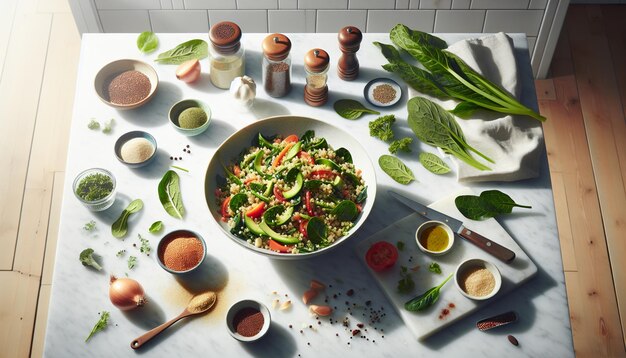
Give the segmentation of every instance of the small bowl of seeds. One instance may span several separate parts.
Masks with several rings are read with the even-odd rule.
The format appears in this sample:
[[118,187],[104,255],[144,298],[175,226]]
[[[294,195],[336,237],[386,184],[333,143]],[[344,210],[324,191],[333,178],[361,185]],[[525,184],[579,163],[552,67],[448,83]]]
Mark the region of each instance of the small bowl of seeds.
[[502,278],[497,266],[485,260],[474,258],[462,262],[457,268],[454,275],[456,286],[465,297],[475,300],[486,300],[496,295],[501,288]]
[[131,168],[138,168],[146,165],[152,161],[156,157],[157,147],[157,143],[154,137],[149,133],[142,131],[132,131],[124,134],[118,138],[114,146],[114,151],[116,156],[119,161]]
[[390,107],[398,103],[402,96],[402,87],[395,81],[389,78],[376,78],[367,83],[364,89],[364,98],[371,104],[378,107]]
[[78,200],[87,208],[92,211],[102,211],[107,209],[112,206],[115,200],[116,192],[116,180],[112,173],[105,169],[99,168],[92,168],[83,171],[77,175],[73,183],[73,191]]
[[101,68],[96,75],[94,82],[94,87],[97,94],[104,103],[114,108],[124,110],[137,108],[149,102],[157,91],[158,83],[158,76],[153,67],[146,63],[141,61],[130,59],[122,59],[110,63]]
[[271,317],[269,309],[261,302],[254,300],[246,299],[233,304],[227,312],[226,321],[227,327],[229,332],[232,337],[242,342],[253,342],[263,337],[269,329],[271,321]]
[[201,134],[208,128],[211,118],[211,111],[208,105],[201,101],[193,99],[186,99],[176,103],[170,108],[168,116],[171,124],[178,132],[186,136],[193,136]]

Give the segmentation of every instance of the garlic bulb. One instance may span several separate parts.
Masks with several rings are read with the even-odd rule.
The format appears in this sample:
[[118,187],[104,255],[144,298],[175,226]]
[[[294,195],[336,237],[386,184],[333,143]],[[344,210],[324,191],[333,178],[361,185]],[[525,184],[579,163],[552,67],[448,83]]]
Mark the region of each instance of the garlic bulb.
[[256,96],[256,84],[252,78],[248,76],[243,76],[234,78],[230,86],[230,92],[234,99],[243,105],[247,107],[251,107],[253,103]]

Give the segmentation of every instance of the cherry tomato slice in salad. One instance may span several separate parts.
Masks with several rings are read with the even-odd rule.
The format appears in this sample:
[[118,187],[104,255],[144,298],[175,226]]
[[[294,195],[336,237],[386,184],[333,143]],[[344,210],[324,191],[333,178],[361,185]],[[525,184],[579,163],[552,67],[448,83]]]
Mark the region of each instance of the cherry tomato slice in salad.
[[298,140],[299,139],[297,135],[293,134],[288,136],[284,139],[285,142],[290,143],[296,143]]
[[279,243],[274,240],[270,239],[269,242],[269,246],[270,250],[275,251],[277,251],[283,253],[287,253],[291,251],[292,247],[290,246],[283,245]]
[[304,158],[309,164],[314,165],[315,165],[315,161],[309,153],[304,151],[300,151],[298,154],[299,159],[300,158]]
[[231,197],[227,197],[223,202],[221,207],[222,221],[226,222],[228,217],[230,217],[229,210],[228,212],[229,206],[229,202],[230,204]]
[[262,216],[265,210],[265,202],[261,202],[254,207],[250,209],[246,212],[246,216],[250,217],[251,218],[258,218]]
[[281,190],[276,186],[274,186],[273,191],[273,193],[276,198],[279,202],[287,202],[287,201],[284,197]]
[[388,242],[384,241],[380,241],[373,244],[368,250],[365,257],[368,265],[372,270],[379,272],[389,268],[393,266],[396,262],[398,258],[398,252],[396,247],[392,244]]
[[307,230],[307,225],[309,221],[307,220],[300,220],[299,225],[299,231],[304,237],[308,237]]

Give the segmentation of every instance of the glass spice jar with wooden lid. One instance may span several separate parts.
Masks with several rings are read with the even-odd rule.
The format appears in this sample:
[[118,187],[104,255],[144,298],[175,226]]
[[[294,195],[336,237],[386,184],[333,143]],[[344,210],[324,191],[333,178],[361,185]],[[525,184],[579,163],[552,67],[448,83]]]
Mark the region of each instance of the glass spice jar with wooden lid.
[[290,55],[291,43],[288,37],[282,34],[274,33],[266,37],[262,43],[263,54],[262,71],[262,75],[263,85],[266,93],[272,97],[282,97],[288,94],[291,89],[291,59]]
[[322,49],[316,48],[307,52],[304,59],[304,65],[306,73],[306,84],[304,92],[304,99],[306,103],[312,106],[322,106],[328,101],[328,88],[327,84],[329,64],[330,60],[328,53]]
[[243,76],[245,72],[244,49],[241,45],[240,41],[242,33],[238,25],[232,22],[224,21],[211,26],[209,37],[211,44],[209,48],[210,64],[210,78],[212,83],[217,87],[223,89],[229,89],[231,83],[234,78]]

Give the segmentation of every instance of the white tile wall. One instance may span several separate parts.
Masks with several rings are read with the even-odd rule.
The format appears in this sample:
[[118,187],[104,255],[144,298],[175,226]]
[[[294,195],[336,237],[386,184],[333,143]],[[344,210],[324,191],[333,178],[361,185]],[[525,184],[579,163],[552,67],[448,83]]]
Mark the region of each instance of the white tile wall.
[[173,9],[184,9],[185,7],[184,0],[171,0],[172,2]]
[[471,5],[471,9],[527,9],[530,0],[472,0]]
[[116,33],[135,32],[137,33],[150,30],[151,27],[149,17],[148,10],[100,10],[98,13],[104,32]]
[[419,3],[419,7],[415,7],[417,2],[418,1],[415,1],[411,0],[410,4],[410,8],[413,9],[449,9],[451,8],[452,0],[420,0]]
[[149,13],[153,31],[156,32],[173,33],[196,32],[207,33],[209,29],[209,24],[206,10],[180,10],[176,11],[160,10],[150,10]]
[[409,7],[409,0],[396,0],[395,3],[395,9],[408,9]]
[[185,9],[236,9],[236,0],[184,0]]
[[452,5],[452,9],[468,9],[470,8],[471,0],[453,0]]
[[392,27],[399,23],[403,23],[413,29],[429,32],[433,32],[435,12],[434,10],[370,10],[368,14],[366,32],[389,32]]
[[[269,20],[269,32],[272,33],[278,32],[279,33],[287,33],[292,32],[296,33],[303,32],[307,32],[307,21],[306,10],[269,10],[268,16]],[[314,17],[312,27],[315,28],[315,19]]]
[[484,32],[500,32],[525,33],[529,36],[537,36],[543,15],[543,10],[487,10],[486,18],[485,19]]
[[440,10],[442,11],[437,11],[435,21],[434,32],[439,33],[478,33],[482,32],[483,25],[484,23],[486,10]]
[[237,0],[237,8],[240,9],[278,9],[278,0]]
[[161,9],[173,9],[173,7],[172,0],[160,0]]
[[396,4],[396,0],[349,0],[349,9],[395,9]]
[[279,8],[282,9],[297,9],[298,7],[298,0],[279,0]]
[[316,32],[320,33],[337,33],[342,28],[349,25],[355,26],[363,31],[366,29],[366,24],[367,10],[319,10],[317,13],[317,21]]
[[105,10],[126,9],[143,9],[141,10],[150,9],[161,9],[160,0],[95,0],[96,8]]
[[298,0],[298,7],[301,9],[347,9],[348,0]]
[[267,16],[267,10],[209,10],[209,24],[214,24],[221,21],[232,21],[238,24],[241,28],[243,32],[258,33],[264,33],[268,31]]

